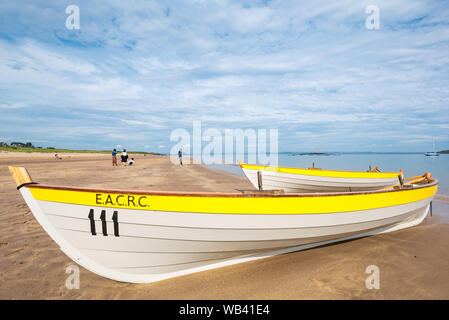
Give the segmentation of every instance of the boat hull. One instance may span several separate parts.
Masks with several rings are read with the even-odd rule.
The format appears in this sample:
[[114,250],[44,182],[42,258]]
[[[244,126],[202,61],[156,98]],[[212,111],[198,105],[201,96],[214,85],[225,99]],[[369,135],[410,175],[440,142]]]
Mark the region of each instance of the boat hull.
[[[103,200],[109,196],[138,198],[137,194],[130,195],[125,192],[104,194],[92,191],[59,190],[50,188],[21,187],[20,191],[35,217],[49,235],[71,259],[85,268],[102,276],[119,281],[139,283],[148,283],[191,273],[318,246],[334,242],[396,230],[417,225],[425,218],[437,187],[414,194],[401,201],[394,192],[385,194],[385,204],[376,204],[379,200],[375,194],[359,195],[368,199],[359,201],[356,195],[311,197],[304,196],[272,197],[263,198],[236,196],[225,198],[219,195],[208,197],[190,195],[181,197],[177,196],[146,195],[141,204],[154,203],[150,208],[137,205],[141,198],[128,206],[123,206],[120,201],[105,205]],[[204,211],[198,201],[209,202],[210,212]],[[265,201],[265,211],[257,207],[257,203]],[[240,205],[236,212],[231,212],[234,203]],[[175,210],[178,204],[187,209],[183,211]],[[157,204],[161,197],[166,203]],[[225,209],[223,203],[231,203]],[[320,208],[316,203],[324,203]],[[164,211],[159,206],[167,206]]]
[[262,190],[284,190],[284,192],[293,193],[331,192],[344,192],[377,190],[393,186],[399,183],[398,177],[382,178],[367,178],[345,177],[319,176],[319,170],[314,170],[315,175],[310,175],[293,173],[289,173],[243,168],[242,169],[245,175],[255,188],[259,188],[258,171],[261,175],[262,185]]

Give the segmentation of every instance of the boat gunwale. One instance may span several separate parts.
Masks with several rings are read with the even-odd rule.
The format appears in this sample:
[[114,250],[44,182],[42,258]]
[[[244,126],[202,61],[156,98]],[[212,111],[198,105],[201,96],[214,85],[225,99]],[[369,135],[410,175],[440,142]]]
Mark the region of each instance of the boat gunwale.
[[[381,174],[395,174],[399,175],[403,172],[400,171],[394,172],[372,171],[351,171],[337,170],[333,170],[314,168],[298,168],[290,167],[272,166],[258,165],[243,163],[244,162],[238,164],[243,170],[244,166],[246,166],[264,168],[285,169],[292,170],[290,169],[297,170],[306,170],[320,172],[346,173],[360,173]],[[282,173],[281,171],[275,170],[261,170],[264,171],[278,172]],[[246,168],[244,169],[255,170],[260,170],[262,169],[258,169]],[[297,173],[293,173],[291,174],[295,174]]]
[[395,192],[409,191],[432,187],[438,185],[438,179],[433,179],[433,181],[429,183],[421,185],[417,185],[412,188],[407,188],[379,190],[344,192],[307,193],[295,193],[273,194],[266,194],[262,193],[258,194],[230,193],[222,192],[192,192],[170,191],[155,191],[135,190],[90,188],[63,186],[57,186],[41,184],[35,184],[25,185],[24,188],[33,189],[31,188],[47,189],[86,192],[102,193],[111,194],[128,194],[139,195],[162,196],[200,197],[213,197],[246,198],[275,198],[308,197],[319,197],[342,196],[354,195],[377,194]]

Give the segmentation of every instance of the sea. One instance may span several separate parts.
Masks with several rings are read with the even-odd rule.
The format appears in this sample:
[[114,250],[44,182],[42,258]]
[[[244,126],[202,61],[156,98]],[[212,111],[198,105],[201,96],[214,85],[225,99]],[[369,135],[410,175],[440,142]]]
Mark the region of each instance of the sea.
[[[309,168],[313,167],[331,170],[356,171],[365,171],[376,166],[382,171],[387,172],[395,172],[404,169],[404,178],[418,176],[428,172],[432,173],[433,177],[439,180],[439,188],[438,193],[444,195],[449,195],[449,154],[441,154],[438,156],[426,156],[422,153],[331,153],[324,155],[313,155],[294,153],[278,153],[278,166],[298,168]],[[243,173],[237,164],[210,164],[209,166],[213,168],[227,171],[236,174],[243,175]],[[248,158],[246,154],[245,159],[240,159],[245,161]]]

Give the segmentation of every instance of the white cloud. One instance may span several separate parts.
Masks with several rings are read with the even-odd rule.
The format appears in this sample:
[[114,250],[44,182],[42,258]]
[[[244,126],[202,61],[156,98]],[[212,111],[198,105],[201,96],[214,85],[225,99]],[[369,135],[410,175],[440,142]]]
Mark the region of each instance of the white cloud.
[[[151,145],[165,145],[171,129],[181,127],[190,127],[193,120],[202,120],[206,125],[218,127],[278,127],[282,136],[289,137],[300,131],[310,139],[317,139],[330,146],[334,145],[332,130],[338,133],[340,141],[347,141],[349,147],[354,136],[375,135],[380,138],[404,145],[403,131],[412,121],[417,140],[435,136],[445,140],[449,116],[449,69],[447,16],[449,5],[430,1],[376,1],[380,9],[381,30],[370,31],[365,28],[365,8],[371,1],[303,1],[272,1],[265,4],[238,3],[231,1],[192,1],[172,4],[152,1],[115,1],[88,3],[81,0],[81,28],[79,32],[68,32],[58,21],[60,7],[50,2],[47,6],[25,3],[21,6],[1,4],[0,16],[5,22],[5,30],[14,40],[0,37],[0,77],[1,109],[7,112],[0,121],[4,130],[14,130],[13,124],[31,123],[40,109],[43,122],[46,115],[52,119],[49,131],[35,126],[32,131],[43,136],[56,127],[65,136],[75,139],[102,133],[105,139],[139,140],[139,135],[152,137]],[[20,11],[17,21],[7,18]],[[130,133],[121,135],[117,126]],[[375,145],[381,149],[382,143],[372,141]],[[285,143],[295,146],[295,140]]]
[[0,103],[0,109],[17,109],[26,107],[27,105],[23,103],[17,102],[15,103]]

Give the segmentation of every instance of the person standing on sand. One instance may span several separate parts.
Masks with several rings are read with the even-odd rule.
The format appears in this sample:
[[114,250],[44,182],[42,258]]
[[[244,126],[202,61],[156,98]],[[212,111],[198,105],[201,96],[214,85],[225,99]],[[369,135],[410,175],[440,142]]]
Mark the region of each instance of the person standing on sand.
[[178,152],[178,155],[181,167],[183,165],[182,160],[182,152],[180,149]]
[[117,153],[116,149],[113,149],[112,154],[112,166],[118,166],[117,161]]
[[123,149],[123,152],[121,154],[121,160],[122,164],[126,166],[127,162],[128,156],[126,152],[126,149]]

